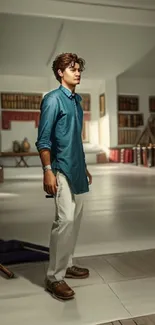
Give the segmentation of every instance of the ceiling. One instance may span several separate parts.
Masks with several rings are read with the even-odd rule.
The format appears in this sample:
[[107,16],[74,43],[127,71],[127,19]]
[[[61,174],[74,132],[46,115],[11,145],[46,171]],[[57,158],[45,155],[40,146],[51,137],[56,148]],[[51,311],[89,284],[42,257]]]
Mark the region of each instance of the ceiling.
[[[104,24],[85,22],[71,21],[40,17],[0,14],[0,42],[1,46],[0,59],[0,75],[16,75],[48,77],[52,74],[51,67],[52,61],[57,54],[64,52],[74,52],[83,57],[86,61],[86,65],[85,78],[96,79],[104,79],[119,75],[127,71],[136,64],[142,60],[142,66],[146,67],[144,73],[150,74],[155,73],[151,68],[152,64],[155,68],[155,53],[153,49],[155,46],[155,27],[150,27],[126,26],[111,24]],[[147,71],[147,66],[144,62],[147,58],[148,55],[150,69]],[[130,70],[130,75],[136,71],[134,67],[132,72]],[[138,67],[137,73],[141,70],[141,66]]]
[[38,75],[43,76],[47,74],[48,70],[46,67],[46,63],[53,47],[53,45],[57,37],[58,31],[60,27],[60,22],[59,20],[31,17],[26,16],[6,15],[0,14],[0,42],[1,46],[0,61],[0,74],[32,75]]
[[120,75],[120,77],[127,78],[155,78],[155,47],[140,60]]

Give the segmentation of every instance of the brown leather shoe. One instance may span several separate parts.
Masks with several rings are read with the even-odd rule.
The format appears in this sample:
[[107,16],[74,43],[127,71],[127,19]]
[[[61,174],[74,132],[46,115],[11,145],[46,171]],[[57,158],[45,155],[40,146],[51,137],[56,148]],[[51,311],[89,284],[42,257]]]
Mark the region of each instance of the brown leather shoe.
[[75,292],[68,286],[66,282],[62,280],[60,281],[51,282],[49,279],[46,279],[45,282],[45,289],[52,294],[53,297],[59,299],[64,300],[68,300],[73,298],[75,294]]
[[74,266],[67,268],[67,269],[65,277],[68,278],[81,279],[89,277],[89,270],[85,268],[81,268],[76,266]]

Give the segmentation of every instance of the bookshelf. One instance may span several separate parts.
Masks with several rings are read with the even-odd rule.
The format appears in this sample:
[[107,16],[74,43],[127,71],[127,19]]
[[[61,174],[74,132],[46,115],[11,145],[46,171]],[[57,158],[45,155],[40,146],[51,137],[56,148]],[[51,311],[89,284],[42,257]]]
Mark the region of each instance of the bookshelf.
[[1,93],[1,106],[2,110],[24,110],[22,109],[29,110],[39,110],[42,99],[42,94],[36,94],[18,93]]
[[135,143],[137,138],[140,134],[143,126],[144,124],[144,118],[143,114],[139,112],[139,100],[138,96],[134,96],[120,95],[118,97],[118,146],[131,146]]
[[35,127],[38,127],[40,112],[40,107],[43,96],[43,94],[39,93],[36,94],[32,93],[6,92],[2,92],[0,95],[1,99],[0,104],[1,102],[1,129],[4,130],[10,130],[11,128],[11,121],[34,121],[35,123]]
[[132,112],[132,111],[134,112],[139,110],[139,100],[138,96],[133,96],[129,95],[131,96],[125,95],[119,95],[118,98],[118,110],[121,111],[128,111]]

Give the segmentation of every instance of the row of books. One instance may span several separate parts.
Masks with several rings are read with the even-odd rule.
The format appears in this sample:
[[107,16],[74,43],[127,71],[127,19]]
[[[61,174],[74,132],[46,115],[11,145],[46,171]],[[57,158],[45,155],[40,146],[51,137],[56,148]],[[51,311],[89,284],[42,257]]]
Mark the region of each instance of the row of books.
[[22,101],[16,102],[8,102],[4,101],[3,103],[2,101],[2,109],[24,109],[39,110],[40,108],[40,103],[27,102],[26,100],[26,102],[24,101],[20,102]]
[[118,144],[121,145],[126,145],[124,144],[130,145],[134,145],[134,143],[135,143],[138,136],[140,135],[141,131],[139,130],[119,130],[118,133]]
[[118,114],[118,126],[121,127],[138,127],[143,125],[144,123],[143,118],[143,114]]
[[2,109],[40,109],[40,105],[42,100],[42,95],[34,95],[16,94],[1,94],[1,105]]
[[[138,97],[134,96],[125,96],[119,95],[118,98],[118,111],[138,111],[139,109],[139,101]],[[150,96],[149,99],[149,108],[150,112],[155,112],[155,96]]]
[[130,96],[118,96],[118,110],[121,111],[138,111],[139,109],[139,102],[138,97],[132,96],[134,97]]

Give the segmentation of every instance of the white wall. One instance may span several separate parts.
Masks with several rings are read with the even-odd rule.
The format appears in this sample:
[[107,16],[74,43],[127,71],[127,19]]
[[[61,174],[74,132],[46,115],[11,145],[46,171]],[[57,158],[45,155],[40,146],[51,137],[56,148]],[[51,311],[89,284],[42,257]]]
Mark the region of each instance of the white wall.
[[[100,145],[102,149],[104,149],[107,154],[108,154],[108,150],[110,143],[110,136],[109,119],[109,114],[107,108],[106,102],[105,103],[106,110],[105,111],[105,116],[101,117],[101,118],[99,117],[98,127],[99,129],[99,145]],[[99,95],[104,94],[105,94],[105,101],[106,99],[106,83],[104,80],[100,86],[99,91]]]
[[113,147],[117,145],[117,131],[116,127],[117,123],[117,83],[116,78],[112,78],[114,79],[105,80],[103,92],[101,93],[105,93],[105,116],[99,119],[99,142],[100,144],[107,154],[109,153],[109,147]]
[[98,80],[100,81],[93,80],[92,82],[91,95],[92,93],[91,100],[91,120],[89,124],[89,140],[92,145],[96,146],[101,145],[100,138],[100,119],[99,102],[99,98],[100,94],[105,92],[105,83],[102,79],[102,81]]
[[6,91],[11,92],[35,92],[33,93],[45,92],[49,90],[50,88],[50,79],[48,78],[42,78],[23,76],[19,76],[13,75],[15,76],[9,75],[0,75],[0,92]]

